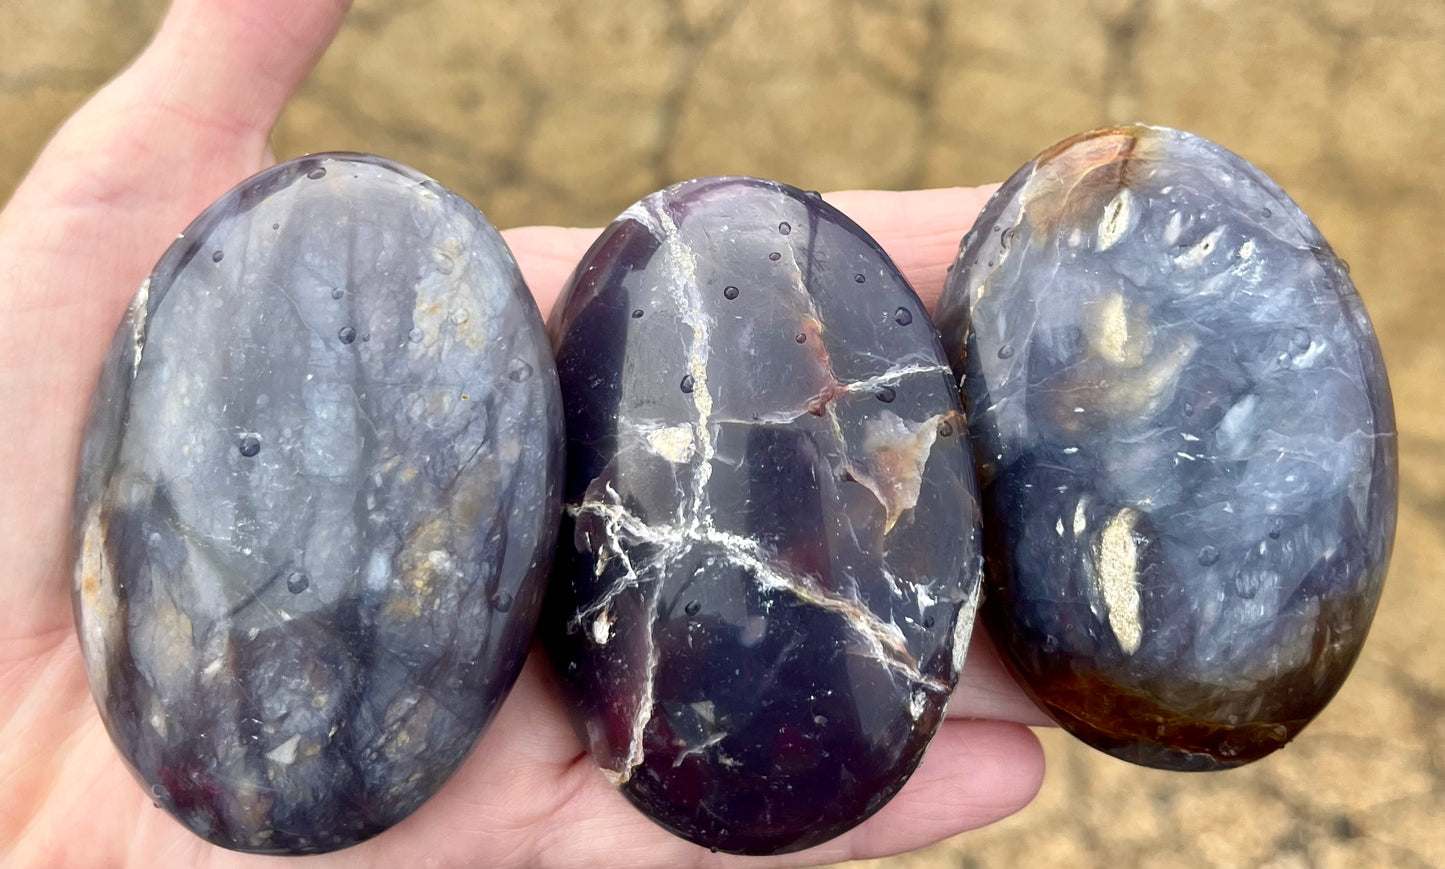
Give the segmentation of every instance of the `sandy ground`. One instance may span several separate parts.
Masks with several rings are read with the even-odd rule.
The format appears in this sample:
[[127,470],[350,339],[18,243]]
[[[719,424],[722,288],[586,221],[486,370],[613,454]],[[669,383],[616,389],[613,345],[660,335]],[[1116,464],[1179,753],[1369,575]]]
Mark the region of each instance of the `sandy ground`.
[[[694,175],[738,172],[768,176],[813,189],[968,185],[1000,180],[1054,140],[1093,126],[1136,119],[1193,129],[1251,158],[1290,190],[1349,263],[1381,336],[1394,387],[1401,437],[1401,520],[1391,575],[1369,644],[1342,694],[1291,748],[1249,768],[1224,775],[1182,776],[1133,769],[1054,734],[1044,733],[1051,772],[1038,802],[1011,820],[876,867],[1136,867],[1445,868],[1445,638],[1437,622],[1444,610],[1445,406],[1439,398],[1445,365],[1445,3],[1440,0],[1065,0],[1031,3],[924,0],[629,0],[613,3],[358,0],[353,17],[276,131],[278,155],[344,148],[379,152],[413,164],[474,200],[501,226],[556,222],[596,226],[657,186]],[[62,118],[140,49],[163,9],[156,0],[6,0],[0,15],[0,201]]]

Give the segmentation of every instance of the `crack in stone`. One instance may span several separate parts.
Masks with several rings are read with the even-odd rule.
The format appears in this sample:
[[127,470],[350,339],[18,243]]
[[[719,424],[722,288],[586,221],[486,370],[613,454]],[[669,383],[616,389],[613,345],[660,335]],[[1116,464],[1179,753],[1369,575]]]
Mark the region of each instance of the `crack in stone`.
[[[619,786],[629,781],[636,768],[643,762],[645,755],[644,739],[646,730],[655,710],[655,680],[660,661],[652,622],[646,630],[648,663],[630,735],[628,755],[621,770],[616,771],[603,767],[604,774],[614,786]],[[659,602],[663,587],[662,583],[656,583],[649,601],[648,612],[655,612]]]
[[833,406],[836,399],[843,396],[872,393],[884,386],[892,386],[913,375],[942,373],[952,377],[951,368],[941,365],[913,365],[886,371],[865,380],[846,383],[834,382],[807,399],[802,407],[761,415],[747,419],[732,417],[718,417],[714,422],[759,425],[788,425],[808,415],[831,418],[835,425],[835,431],[841,444],[845,445],[833,411]]
[[690,523],[711,525],[711,517],[706,515],[704,509],[706,487],[712,473],[711,462],[716,450],[710,430],[713,401],[707,378],[707,366],[710,341],[711,318],[706,315],[698,285],[696,256],[690,246],[681,240],[677,225],[664,209],[651,208],[654,231],[660,230],[660,241],[669,248],[679,272],[669,286],[682,320],[692,331],[692,340],[688,355],[688,374],[692,381],[691,394],[698,417],[694,432],[697,460],[695,465]]
[[[901,629],[894,623],[884,621],[860,603],[823,588],[809,576],[796,574],[776,564],[759,544],[749,538],[716,529],[709,524],[690,523],[686,526],[651,525],[624,508],[616,491],[609,484],[605,491],[616,502],[588,501],[566,508],[573,517],[593,515],[603,518],[606,546],[616,552],[622,551],[621,534],[634,543],[652,544],[660,549],[648,561],[663,564],[690,547],[699,544],[716,546],[732,563],[748,569],[763,589],[787,592],[802,602],[842,616],[865,642],[880,664],[929,690],[946,693],[951,689],[943,682],[923,674],[909,652]],[[618,581],[598,602],[573,618],[573,626],[580,627],[589,619],[602,615],[619,595],[645,581],[655,582],[652,607],[656,608],[661,582],[641,579],[628,561],[629,574]]]
[[938,365],[911,365],[900,368],[892,369],[870,378],[845,384],[835,382],[809,400],[807,407],[810,413],[818,413],[839,396],[872,393],[877,392],[881,387],[898,384],[903,378],[917,374],[948,373],[951,378],[951,370],[948,366]]

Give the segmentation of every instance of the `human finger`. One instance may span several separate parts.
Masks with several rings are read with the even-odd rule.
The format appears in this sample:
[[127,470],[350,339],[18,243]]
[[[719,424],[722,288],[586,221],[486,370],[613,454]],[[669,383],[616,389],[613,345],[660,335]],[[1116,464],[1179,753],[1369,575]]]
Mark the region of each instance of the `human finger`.
[[944,722],[920,765],[903,789],[873,817],[836,839],[804,851],[767,858],[740,858],[711,852],[664,832],[632,807],[593,770],[539,837],[528,864],[562,867],[660,866],[717,869],[734,866],[761,869],[816,865],[904,853],[1000,820],[1031,802],[1042,782],[1044,767],[1042,748],[1027,727],[999,722],[952,720]]
[[[945,275],[957,252],[960,240],[998,185],[898,192],[888,191],[847,191],[825,194],[824,198],[844,212],[880,243],[931,311],[941,294]],[[550,311],[577,262],[600,233],[599,229],[528,226],[503,232],[545,317]]]

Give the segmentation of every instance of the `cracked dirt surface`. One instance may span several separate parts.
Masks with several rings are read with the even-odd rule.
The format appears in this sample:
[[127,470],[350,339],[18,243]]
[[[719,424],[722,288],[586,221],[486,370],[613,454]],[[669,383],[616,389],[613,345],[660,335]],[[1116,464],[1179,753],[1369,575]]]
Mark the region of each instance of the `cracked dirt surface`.
[[[560,0],[515,4],[359,0],[351,19],[276,131],[278,156],[333,149],[372,150],[412,164],[478,203],[499,224],[600,225],[643,194],[691,175],[741,172],[777,178],[807,189],[939,186],[996,182],[1063,136],[1106,123],[1136,120],[1182,127],[1214,139],[1259,164],[1293,194],[1347,260],[1378,328],[1392,377],[1401,434],[1401,517],[1393,565],[1374,630],[1354,675],[1335,702],[1289,749],[1241,771],[1197,776],[1162,774],[1117,763],[1052,732],[1043,734],[1052,768],[1039,800],[1015,818],[916,854],[866,865],[897,867],[1132,866],[1140,869],[1352,867],[1445,868],[1445,583],[1445,408],[1437,397],[1445,363],[1445,90],[1445,4],[1436,0],[1066,0],[1048,5],[944,0],[637,0],[582,8]],[[7,196],[56,124],[143,46],[164,7],[158,0],[9,0],[0,29],[0,200]]]

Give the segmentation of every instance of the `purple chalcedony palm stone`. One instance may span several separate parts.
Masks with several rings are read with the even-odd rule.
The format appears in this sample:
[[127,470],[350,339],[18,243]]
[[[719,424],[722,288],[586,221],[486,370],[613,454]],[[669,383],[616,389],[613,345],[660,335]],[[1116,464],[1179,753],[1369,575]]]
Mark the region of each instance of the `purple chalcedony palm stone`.
[[1216,769],[1250,762],[1284,745],[1319,712],[1340,686],[1360,650],[1380,594],[1394,533],[1397,483],[1396,436],[1389,388],[1375,334],[1344,265],[1295,203],[1257,168],[1211,142],[1176,130],[1135,126],[1096,131],[1061,143],[1024,167],[995,195],[964,240],[939,308],[938,323],[964,388],[984,503],[988,574],[984,619],[1022,685],[1065,728],[1097,748],[1133,762],[1172,769]]
[[199,835],[227,848],[270,853],[310,853],[343,847],[378,833],[413,811],[461,762],[520,671],[535,624],[555,543],[562,473],[560,396],[541,319],[502,238],[474,208],[427,177],[374,156],[320,155],[282,164],[243,183],[202,214],[168,250],[131,307],[110,351],[85,437],[76,511],[76,609],[87,669],[103,719],[116,745],[158,804]]
[[566,408],[569,448],[562,541],[542,629],[580,734],[595,760],[628,798],[661,825],[703,846],[761,855],[804,848],[840,834],[878,809],[904,784],[940,723],[968,642],[981,567],[977,501],[956,386],[926,311],[890,260],[858,226],[815,195],[761,179],[717,178],[685,182],[642,200],[607,229],[582,261],[550,322]]

